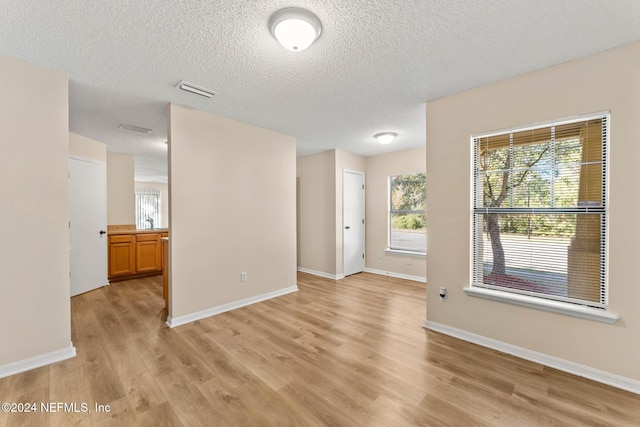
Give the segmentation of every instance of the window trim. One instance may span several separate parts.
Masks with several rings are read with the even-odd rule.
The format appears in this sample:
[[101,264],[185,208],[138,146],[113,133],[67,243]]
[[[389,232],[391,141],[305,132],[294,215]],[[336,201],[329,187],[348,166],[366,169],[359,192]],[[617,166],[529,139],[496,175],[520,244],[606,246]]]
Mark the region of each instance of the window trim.
[[[387,246],[384,253],[395,255],[426,256],[426,233],[425,236],[425,251],[417,250],[413,250],[405,248],[395,247],[391,246],[392,220],[392,213],[417,213],[426,215],[426,209],[422,210],[392,210],[391,199],[391,181],[393,177],[422,174],[426,176],[426,172],[419,171],[417,172],[411,172],[395,174],[391,174],[387,176]],[[425,186],[425,194],[426,192],[426,184]],[[426,193],[425,195],[425,203],[426,201]]]
[[[619,320],[619,316],[612,312],[608,311],[609,295],[608,267],[609,251],[609,161],[611,114],[608,110],[537,123],[484,133],[475,134],[470,136],[471,151],[470,202],[470,234],[471,238],[470,251],[470,286],[463,288],[466,295],[567,315],[612,324]],[[534,295],[497,289],[483,283],[474,282],[474,267],[476,260],[476,249],[475,245],[476,235],[475,223],[477,187],[475,165],[476,139],[518,132],[525,130],[532,130],[593,119],[604,118],[606,122],[606,133],[604,137],[603,158],[602,162],[604,183],[603,194],[604,207],[602,213],[603,217],[604,237],[601,246],[604,251],[604,274],[602,286],[604,287],[604,301],[596,306],[590,305],[585,301],[563,301],[549,298],[545,298],[544,294]]]
[[393,255],[405,255],[422,257],[426,256],[426,252],[414,251],[396,249],[388,248],[388,246],[385,250],[385,253]]
[[462,288],[466,295],[520,306],[590,320],[609,324],[613,324],[620,319],[619,315],[610,311],[577,303],[573,303],[547,299],[536,296],[532,296],[487,288],[479,286],[473,286]]

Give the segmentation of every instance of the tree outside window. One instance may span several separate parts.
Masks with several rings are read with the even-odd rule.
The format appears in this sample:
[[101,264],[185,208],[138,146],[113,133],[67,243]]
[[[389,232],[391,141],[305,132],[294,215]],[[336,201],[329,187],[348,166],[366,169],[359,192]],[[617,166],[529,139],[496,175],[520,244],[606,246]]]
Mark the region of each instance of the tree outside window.
[[409,174],[389,176],[389,249],[393,250],[426,253],[426,177],[425,173]]
[[600,116],[473,138],[475,150],[474,193],[474,285],[600,307],[606,306],[605,266],[606,200],[606,163],[607,117]]

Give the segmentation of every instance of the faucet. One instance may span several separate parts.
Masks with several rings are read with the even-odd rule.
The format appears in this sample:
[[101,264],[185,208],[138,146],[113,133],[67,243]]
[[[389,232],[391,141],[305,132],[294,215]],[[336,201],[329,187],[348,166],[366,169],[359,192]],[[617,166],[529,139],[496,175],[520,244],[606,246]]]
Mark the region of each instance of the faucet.
[[153,229],[154,227],[154,223],[153,218],[149,217],[148,216],[145,220],[146,223],[147,221],[150,225],[149,229]]

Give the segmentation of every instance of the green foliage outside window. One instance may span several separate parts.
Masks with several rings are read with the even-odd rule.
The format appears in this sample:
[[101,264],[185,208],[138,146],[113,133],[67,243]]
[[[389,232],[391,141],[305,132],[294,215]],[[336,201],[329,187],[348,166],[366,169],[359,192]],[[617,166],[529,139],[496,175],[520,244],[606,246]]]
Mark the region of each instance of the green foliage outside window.
[[422,173],[393,176],[390,179],[391,209],[391,224],[393,229],[417,230],[424,229],[426,225],[425,219],[426,199],[425,187],[426,183],[426,175]]
[[[503,147],[486,152],[481,162],[485,173],[484,190],[484,206],[489,207],[527,208],[550,207],[570,207],[577,206],[581,155],[581,144],[579,138],[570,138],[556,141],[552,157],[549,142],[524,145],[513,148],[513,166],[509,167],[509,147]],[[572,216],[551,218],[547,215],[523,214],[504,214],[500,224],[500,232],[531,235],[533,229],[537,236],[543,236],[569,238],[575,234],[575,220]]]

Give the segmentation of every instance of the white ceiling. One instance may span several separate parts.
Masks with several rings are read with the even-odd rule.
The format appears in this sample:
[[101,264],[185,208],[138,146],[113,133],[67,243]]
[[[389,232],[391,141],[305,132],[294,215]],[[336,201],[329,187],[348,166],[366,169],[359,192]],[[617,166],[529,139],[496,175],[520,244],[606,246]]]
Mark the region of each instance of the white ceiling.
[[[138,175],[153,180],[166,171],[166,102],[175,102],[295,136],[298,140],[298,156],[336,148],[367,156],[425,145],[424,102],[625,44],[640,39],[640,0],[388,0],[296,0],[199,0],[0,0],[0,53],[69,72],[70,82],[70,131],[107,143],[109,151],[136,155]],[[304,7],[318,15],[324,28],[318,41],[304,52],[290,52],[281,47],[269,33],[268,20],[273,11],[290,6]],[[175,86],[181,79],[214,90],[219,94],[210,100],[176,90]],[[400,135],[392,145],[382,147],[373,138],[374,133],[393,130]],[[153,129],[148,136],[117,128],[122,123]]]

